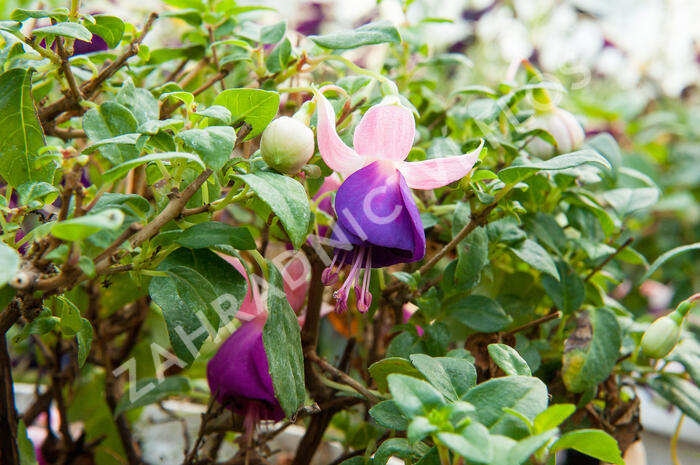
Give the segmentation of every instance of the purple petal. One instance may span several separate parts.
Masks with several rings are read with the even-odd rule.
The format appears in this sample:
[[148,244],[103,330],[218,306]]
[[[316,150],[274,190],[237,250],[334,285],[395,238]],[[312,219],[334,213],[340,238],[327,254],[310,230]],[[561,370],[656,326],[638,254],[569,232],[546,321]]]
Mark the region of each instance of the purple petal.
[[274,394],[274,390],[269,373],[269,366],[262,339],[262,330],[265,323],[266,314],[244,323],[224,342],[207,366],[207,377],[212,394],[216,395],[218,401],[240,414],[245,415],[252,402],[261,402],[267,407],[260,412],[260,419],[280,420],[284,418],[284,414]]
[[372,163],[349,176],[340,187],[337,192],[335,204],[338,220],[333,233],[335,239],[353,244],[372,247],[372,267],[380,267],[421,260],[425,253],[425,237],[420,216],[409,189],[403,177],[396,169],[393,163],[381,160]]

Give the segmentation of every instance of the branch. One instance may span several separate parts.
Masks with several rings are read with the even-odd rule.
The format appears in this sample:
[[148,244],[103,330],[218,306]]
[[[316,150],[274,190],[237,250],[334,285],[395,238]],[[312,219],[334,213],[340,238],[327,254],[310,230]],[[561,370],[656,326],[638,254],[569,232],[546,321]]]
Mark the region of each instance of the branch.
[[[163,226],[180,215],[185,206],[190,199],[213,172],[210,168],[203,172],[184,190],[180,193],[175,191],[171,195],[171,200],[164,210],[149,223],[133,235],[131,239],[131,246],[135,248],[158,233]],[[24,291],[33,290],[52,292],[62,288],[69,288],[86,278],[80,269],[64,266],[60,274],[39,280],[39,275],[35,273],[27,273],[29,276],[20,283],[15,282],[11,284],[16,288]],[[96,275],[110,274],[111,256],[105,256],[95,264]],[[110,247],[116,251],[119,246],[113,243]]]
[[[15,405],[14,396],[11,361],[9,355],[4,330],[0,335],[0,430],[2,430],[2,434],[0,434],[0,453],[3,463],[14,464],[19,464],[19,453],[17,441],[17,413]],[[13,308],[19,317],[19,311],[14,305],[10,305],[3,313],[3,316]]]
[[172,193],[170,202],[161,213],[132,237],[130,242],[132,247],[137,247],[144,242],[157,234],[163,226],[179,216],[192,196],[195,194],[213,172],[211,169],[206,169],[189,185],[181,193],[175,192]]
[[604,260],[597,266],[584,278],[584,282],[589,281],[592,277],[609,263],[617,255],[634,241],[634,238],[630,237],[620,246]]
[[[137,54],[141,43],[152,27],[154,22],[159,16],[155,13],[151,13],[140,34],[133,38],[126,51],[113,62],[105,68],[94,78],[86,82],[79,88],[79,92],[87,99],[91,99],[104,82],[110,78],[122,67],[126,64],[127,60]],[[67,97],[64,97],[46,107],[39,109],[39,117],[43,125],[54,119],[60,114],[69,110],[77,110],[82,111],[83,109],[78,103]]]
[[343,383],[349,386],[362,395],[371,403],[376,405],[380,400],[371,391],[346,373],[340,370],[314,353],[307,353],[306,356],[308,358],[326,372]]
[[58,54],[61,60],[61,68],[68,84],[69,90],[72,98],[75,105],[78,105],[82,99],[82,95],[80,90],[77,85],[75,78],[72,72],[67,54],[63,46],[63,40],[59,38],[56,42]]
[[[488,217],[491,212],[498,204],[497,200],[486,206],[483,210],[472,213],[469,223],[462,228],[452,240],[441,249],[419,268],[419,273],[423,275],[433,268],[443,257],[449,253],[464,239],[475,229],[488,223]],[[384,289],[383,294],[386,296],[406,286],[404,282],[398,282]]]
[[551,320],[561,317],[562,314],[561,311],[556,311],[546,315],[537,319],[524,324],[514,329],[507,332],[505,336],[510,336],[514,335],[519,332],[529,328],[537,326]]

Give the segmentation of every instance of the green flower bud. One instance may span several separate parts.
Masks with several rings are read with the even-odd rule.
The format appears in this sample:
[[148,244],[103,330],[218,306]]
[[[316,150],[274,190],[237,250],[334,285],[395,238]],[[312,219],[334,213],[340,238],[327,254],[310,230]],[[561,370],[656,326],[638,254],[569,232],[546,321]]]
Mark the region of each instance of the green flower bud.
[[683,319],[681,315],[675,311],[667,315],[659,318],[653,322],[645,332],[642,339],[641,344],[642,349],[645,355],[652,358],[663,358],[671,352],[679,341]]
[[296,119],[288,117],[280,117],[273,121],[263,132],[260,147],[263,158],[268,165],[277,171],[289,175],[294,175],[307,163],[314,153],[314,135],[311,129]]
[[525,123],[525,127],[529,130],[536,129],[542,129],[551,134],[557,144],[556,147],[544,140],[538,137],[534,138],[527,144],[526,149],[535,156],[546,159],[558,153],[567,153],[577,150],[583,144],[585,136],[582,126],[570,112],[555,107],[551,110],[537,113]]

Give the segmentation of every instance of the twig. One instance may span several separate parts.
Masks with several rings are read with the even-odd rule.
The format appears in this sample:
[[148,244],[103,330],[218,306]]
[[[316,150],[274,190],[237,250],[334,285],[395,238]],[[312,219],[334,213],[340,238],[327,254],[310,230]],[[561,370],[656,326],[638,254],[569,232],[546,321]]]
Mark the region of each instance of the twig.
[[199,189],[213,172],[211,169],[206,169],[189,185],[180,193],[174,191],[171,195],[171,201],[163,210],[160,214],[145,226],[132,237],[130,242],[132,247],[137,247],[144,242],[157,234],[163,226],[179,216],[187,203],[190,199]]
[[208,422],[213,418],[216,418],[221,412],[224,406],[216,402],[217,393],[213,393],[210,397],[206,412],[201,414],[201,420],[198,434],[194,444],[188,453],[183,463],[185,465],[190,465],[194,464],[199,450],[203,442],[206,435],[207,427]]
[[57,137],[65,141],[73,139],[87,138],[85,131],[77,129],[69,128],[59,128],[54,124],[47,123],[44,127],[44,131],[46,135],[50,136]]
[[506,336],[514,335],[519,332],[532,327],[535,327],[548,321],[555,319],[560,318],[562,314],[559,310],[524,324],[514,329],[507,332]]
[[315,363],[322,369],[343,383],[349,386],[362,395],[371,403],[376,405],[380,400],[376,396],[360,383],[346,373],[340,370],[314,353],[307,353],[305,356]]
[[604,267],[613,259],[624,249],[631,244],[634,240],[631,236],[620,246],[612,253],[602,262],[597,266],[584,278],[584,282],[586,282],[592,278],[592,277]]
[[63,41],[60,37],[56,42],[57,50],[59,56],[61,60],[61,68],[68,84],[70,93],[75,105],[78,105],[82,99],[82,93],[78,87],[74,76],[71,69],[67,54],[63,46]]
[[[2,457],[3,463],[14,464],[19,464],[19,453],[17,441],[17,412],[15,406],[12,373],[12,367],[7,347],[6,337],[4,331],[0,335],[0,388],[2,392],[0,392],[0,430],[2,430],[2,434],[0,434],[0,453]],[[2,313],[7,313],[13,305]],[[16,310],[18,318],[20,310]]]
[[[197,96],[207,90],[217,82],[227,77],[230,72],[228,69],[225,69],[213,76],[202,85],[191,93],[195,96]],[[173,103],[165,103],[161,108],[160,119],[166,119],[178,108],[184,103],[182,100],[178,100]]]
[[213,206],[209,203],[202,205],[202,206],[183,210],[180,216],[185,217],[210,211],[212,207]]
[[[450,252],[477,227],[485,225],[488,221],[488,217],[491,212],[498,204],[498,199],[487,206],[482,210],[472,214],[469,223],[462,228],[452,240],[441,249],[419,268],[419,273],[423,275],[433,268],[444,256]],[[383,293],[386,296],[406,286],[404,282],[398,282],[386,288]]]
[[106,248],[94,259],[94,263],[96,264],[107,258],[112,256],[124,242],[128,239],[134,234],[144,227],[139,223],[132,223]]
[[[127,60],[137,54],[141,43],[152,27],[154,22],[159,16],[155,13],[151,13],[148,18],[140,34],[133,38],[126,51],[113,62],[105,68],[94,78],[84,83],[79,89],[86,100],[92,98],[101,85],[118,71],[122,67],[126,64]],[[82,111],[82,107],[71,98],[63,97],[57,101],[43,108],[39,109],[39,117],[43,125],[54,119],[60,114],[69,110],[78,110]]]

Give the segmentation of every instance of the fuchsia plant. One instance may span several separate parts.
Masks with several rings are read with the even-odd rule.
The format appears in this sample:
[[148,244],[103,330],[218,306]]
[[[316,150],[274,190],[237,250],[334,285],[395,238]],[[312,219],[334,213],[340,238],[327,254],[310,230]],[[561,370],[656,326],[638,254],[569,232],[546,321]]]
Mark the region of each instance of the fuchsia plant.
[[[363,117],[354,133],[354,149],[346,146],[336,132],[334,110],[326,98],[319,92],[316,98],[318,105],[318,144],[320,153],[327,165],[345,177],[334,200],[337,220],[332,236],[341,244],[336,248],[332,263],[323,273],[324,284],[331,285],[338,281],[338,269],[347,263],[351,265],[345,281],[334,294],[338,313],[346,310],[350,287],[354,285],[358,311],[367,312],[373,299],[369,287],[371,269],[420,260],[424,257],[426,244],[422,222],[410,189],[435,189],[460,179],[470,171],[478,159],[483,143],[475,150],[465,155],[414,162],[405,161],[413,144],[415,133],[415,122],[412,112],[398,103],[382,103],[371,107]],[[362,268],[365,276],[359,278]]]

